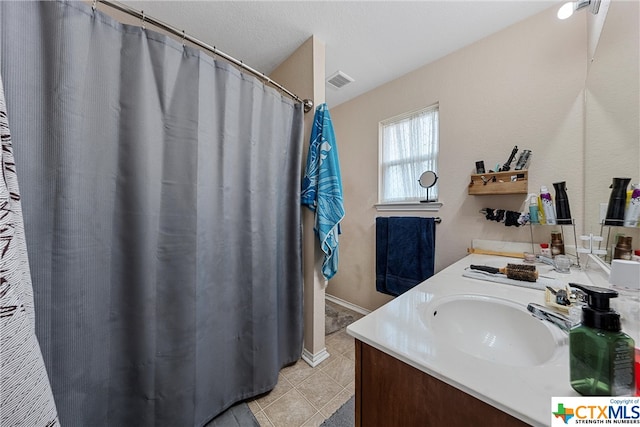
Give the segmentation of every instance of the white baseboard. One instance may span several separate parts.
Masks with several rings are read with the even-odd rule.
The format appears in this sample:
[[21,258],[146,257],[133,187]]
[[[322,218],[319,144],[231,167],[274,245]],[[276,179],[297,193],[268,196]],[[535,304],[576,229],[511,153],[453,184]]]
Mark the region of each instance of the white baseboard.
[[[303,347],[301,358],[311,367],[315,367],[328,358],[330,355],[325,348],[318,352],[313,354]],[[331,302],[363,315],[366,315],[370,313],[370,311],[361,307],[356,305],[334,296],[325,293],[325,299]]]
[[323,361],[327,359],[330,355],[324,347],[319,353],[312,354],[307,350],[303,348],[301,358],[309,365],[313,368],[319,365]]
[[329,294],[325,293],[325,299],[336,304],[358,313],[365,315],[369,314],[371,311],[359,306]]

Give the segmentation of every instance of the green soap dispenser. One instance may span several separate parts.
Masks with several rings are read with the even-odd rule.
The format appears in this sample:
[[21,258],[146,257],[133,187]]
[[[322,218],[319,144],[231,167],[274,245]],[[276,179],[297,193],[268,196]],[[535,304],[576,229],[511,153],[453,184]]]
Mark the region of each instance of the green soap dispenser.
[[618,296],[617,291],[609,289],[570,283],[570,286],[579,288],[588,294],[588,305],[582,308],[582,322],[570,330],[569,336],[570,358],[570,379],[572,388],[582,395],[587,396],[633,396],[635,391],[634,356],[634,342],[632,338],[621,331],[620,314],[610,308],[609,300]]

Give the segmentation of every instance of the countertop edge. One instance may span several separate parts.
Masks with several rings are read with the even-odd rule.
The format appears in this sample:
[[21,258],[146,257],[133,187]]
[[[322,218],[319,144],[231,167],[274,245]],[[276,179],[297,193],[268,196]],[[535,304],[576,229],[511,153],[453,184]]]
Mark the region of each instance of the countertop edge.
[[[415,328],[409,323],[417,320],[417,315],[412,319],[398,319],[398,313],[419,309],[418,299],[428,302],[430,298],[439,298],[450,295],[464,294],[473,289],[472,293],[503,296],[515,294],[517,303],[524,304],[528,301],[543,303],[544,295],[542,291],[465,278],[460,275],[465,267],[473,263],[479,263],[497,266],[512,262],[522,262],[522,260],[486,255],[473,254],[465,257],[346,328],[347,333],[356,339],[379,350],[524,422],[536,426],[547,426],[551,420],[551,397],[580,396],[569,386],[568,363],[568,345],[559,346],[551,360],[542,367],[504,367],[485,361],[477,361],[477,371],[487,370],[476,375],[474,370],[464,364],[454,365],[464,359],[459,355],[442,354],[428,355],[419,354],[415,344],[408,344],[404,352],[401,343],[415,339],[429,340],[432,334],[423,324]],[[556,277],[563,280],[590,283],[583,272],[576,269],[575,275]],[[492,387],[500,387],[501,383],[509,386],[495,392],[484,382],[493,382]],[[502,372],[504,378],[500,379],[490,376]],[[418,338],[410,336],[417,331],[424,334]],[[503,379],[513,373],[518,374],[512,379]],[[466,364],[475,363],[467,355]],[[437,347],[437,339],[428,345]],[[537,265],[546,275],[545,266]],[[464,375],[470,373],[472,378],[468,380]],[[503,401],[498,396],[510,396]],[[535,378],[544,372],[544,378]],[[461,282],[459,289],[454,285]]]

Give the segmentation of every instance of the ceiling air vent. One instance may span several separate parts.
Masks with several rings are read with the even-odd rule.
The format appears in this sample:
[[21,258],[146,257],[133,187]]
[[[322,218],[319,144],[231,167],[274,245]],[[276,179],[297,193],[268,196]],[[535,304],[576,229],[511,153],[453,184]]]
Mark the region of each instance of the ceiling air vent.
[[349,76],[342,71],[338,71],[327,79],[327,83],[334,87],[334,88],[339,89],[350,83],[355,80]]

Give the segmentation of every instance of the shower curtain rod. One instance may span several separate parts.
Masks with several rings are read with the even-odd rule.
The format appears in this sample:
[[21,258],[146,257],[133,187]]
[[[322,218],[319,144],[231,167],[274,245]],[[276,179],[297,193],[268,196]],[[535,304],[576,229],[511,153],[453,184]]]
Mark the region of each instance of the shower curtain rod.
[[272,86],[283,92],[294,100],[303,104],[304,112],[310,111],[313,107],[313,100],[309,99],[302,99],[282,85],[271,79],[263,73],[258,71],[239,60],[221,51],[214,46],[211,46],[197,39],[186,34],[184,30],[180,30],[170,25],[144,14],[144,11],[138,11],[123,4],[114,1],[106,0],[93,0],[93,8],[95,11],[97,2],[118,10],[141,20],[143,24],[147,22],[176,36],[188,41],[205,50],[230,62],[236,66],[252,74]]

